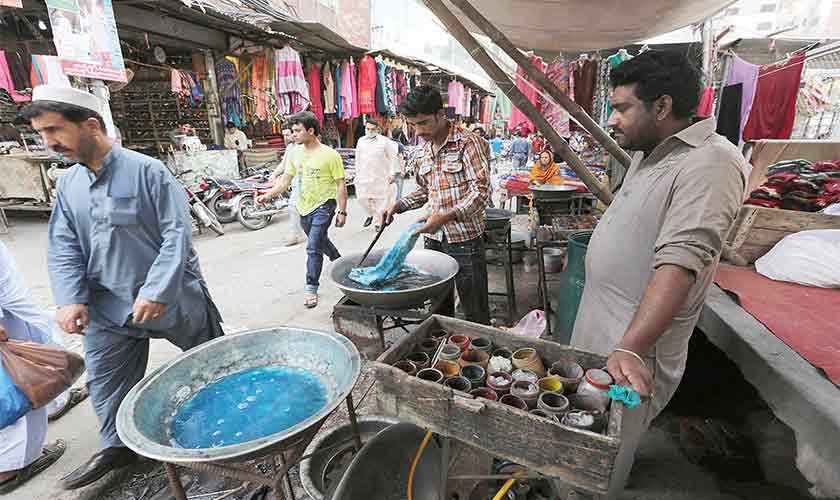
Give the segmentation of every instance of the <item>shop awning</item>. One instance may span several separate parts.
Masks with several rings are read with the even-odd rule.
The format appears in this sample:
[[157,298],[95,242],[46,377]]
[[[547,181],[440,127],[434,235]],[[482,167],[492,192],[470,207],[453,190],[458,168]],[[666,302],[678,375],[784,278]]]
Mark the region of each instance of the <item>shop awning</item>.
[[[471,0],[472,5],[481,12],[519,48],[556,52],[592,50],[623,46],[669,32],[703,20],[731,4],[735,0],[641,0],[634,2],[622,0],[491,0]],[[455,5],[447,1],[448,6],[471,31],[481,32]]]

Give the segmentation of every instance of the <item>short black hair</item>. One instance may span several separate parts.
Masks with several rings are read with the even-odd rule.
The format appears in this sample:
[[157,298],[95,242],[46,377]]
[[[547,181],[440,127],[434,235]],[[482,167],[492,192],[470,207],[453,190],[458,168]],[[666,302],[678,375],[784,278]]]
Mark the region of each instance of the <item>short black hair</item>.
[[289,117],[288,122],[290,127],[297,124],[303,126],[305,130],[314,129],[314,133],[316,136],[320,134],[320,125],[316,116],[312,112],[304,111],[295,114]]
[[230,128],[236,128],[236,126],[232,121],[228,121],[226,124],[226,128],[232,129]]
[[619,65],[610,72],[610,85],[614,88],[619,86],[636,84],[635,93],[637,98],[649,105],[658,98],[664,95],[671,96],[673,103],[673,113],[679,119],[686,119],[694,115],[698,106],[702,89],[701,72],[697,65],[692,63],[684,54],[675,51],[649,50]]
[[78,125],[91,118],[95,118],[99,123],[103,133],[106,131],[105,123],[100,114],[90,109],[72,104],[56,101],[40,100],[33,102],[25,107],[20,113],[20,117],[28,121],[41,115],[48,112],[54,112],[59,114],[69,121]]
[[422,114],[434,114],[443,109],[443,100],[441,94],[436,88],[426,85],[418,87],[410,92],[404,99],[400,107],[400,112],[406,116],[413,117]]
[[378,121],[370,117],[365,120],[365,124],[370,124],[376,126],[377,128],[381,128],[381,127]]

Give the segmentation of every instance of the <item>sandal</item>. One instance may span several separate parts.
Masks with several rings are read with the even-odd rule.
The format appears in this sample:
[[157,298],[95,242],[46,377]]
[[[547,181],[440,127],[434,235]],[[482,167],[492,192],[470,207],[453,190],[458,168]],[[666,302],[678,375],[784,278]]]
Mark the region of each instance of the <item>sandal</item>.
[[48,416],[48,421],[54,421],[65,415],[68,412],[74,407],[86,399],[89,395],[86,387],[79,388],[74,388],[70,390],[70,394],[67,402],[64,407],[55,413]]
[[32,463],[18,471],[15,476],[1,483],[0,484],[0,495],[4,495],[16,489],[56,462],[62,456],[66,450],[66,444],[63,440],[58,440],[53,443],[43,446],[42,455]]
[[309,308],[310,309],[316,307],[318,304],[318,295],[316,294],[308,294],[305,296],[304,303],[305,307]]

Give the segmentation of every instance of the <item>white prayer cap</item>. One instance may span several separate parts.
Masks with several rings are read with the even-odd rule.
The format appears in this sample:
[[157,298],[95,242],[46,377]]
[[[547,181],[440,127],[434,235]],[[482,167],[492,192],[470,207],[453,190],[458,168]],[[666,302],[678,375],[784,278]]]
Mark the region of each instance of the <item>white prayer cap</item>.
[[96,96],[90,93],[70,87],[57,86],[53,85],[40,85],[33,88],[32,99],[33,102],[42,101],[52,101],[75,105],[84,108],[91,110],[102,115],[102,100]]

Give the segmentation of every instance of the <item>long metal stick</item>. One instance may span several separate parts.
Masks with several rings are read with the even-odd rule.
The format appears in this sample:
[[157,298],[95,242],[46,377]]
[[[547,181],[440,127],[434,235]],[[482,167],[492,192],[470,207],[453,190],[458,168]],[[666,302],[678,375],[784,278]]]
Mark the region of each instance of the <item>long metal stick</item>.
[[363,266],[364,262],[382,234],[385,228],[389,224],[384,223],[378,230],[374,239],[369,246],[360,261],[358,266]]

